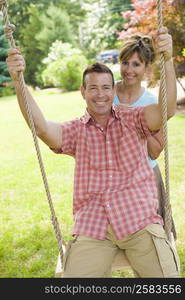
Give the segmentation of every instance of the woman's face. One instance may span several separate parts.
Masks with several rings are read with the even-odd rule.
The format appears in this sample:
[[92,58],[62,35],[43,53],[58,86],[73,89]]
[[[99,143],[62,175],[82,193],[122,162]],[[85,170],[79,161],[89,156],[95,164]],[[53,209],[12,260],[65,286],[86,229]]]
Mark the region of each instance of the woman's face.
[[133,85],[140,84],[144,77],[146,70],[146,64],[140,60],[140,59],[137,52],[135,52],[129,59],[125,61],[123,60],[120,65],[120,73],[125,85],[131,86]]

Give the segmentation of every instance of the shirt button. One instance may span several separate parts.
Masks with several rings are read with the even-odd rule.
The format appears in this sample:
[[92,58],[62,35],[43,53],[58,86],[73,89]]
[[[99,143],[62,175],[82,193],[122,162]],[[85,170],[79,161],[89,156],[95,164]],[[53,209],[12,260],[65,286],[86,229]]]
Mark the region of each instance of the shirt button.
[[110,175],[109,178],[112,178],[114,176]]
[[111,165],[113,161],[111,160],[109,160],[109,162]]

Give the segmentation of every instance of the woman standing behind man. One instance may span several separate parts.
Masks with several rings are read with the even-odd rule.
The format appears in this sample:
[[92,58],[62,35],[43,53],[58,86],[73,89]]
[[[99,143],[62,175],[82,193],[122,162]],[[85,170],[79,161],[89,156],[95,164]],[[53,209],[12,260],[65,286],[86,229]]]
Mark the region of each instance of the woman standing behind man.
[[[123,47],[120,52],[119,58],[120,62],[120,73],[123,80],[116,82],[116,94],[114,100],[114,104],[122,104],[133,107],[140,106],[144,106],[158,102],[157,97],[144,88],[141,84],[154,61],[156,57],[152,39],[148,36],[137,35],[133,35],[128,38],[125,42]],[[160,170],[156,160],[162,151],[164,146],[163,139],[162,128],[159,132],[152,136],[147,139],[147,145],[149,157],[148,158],[151,165],[154,171],[155,176],[158,190],[159,206],[159,213],[164,219],[165,215],[164,209],[162,204],[165,196],[164,191],[164,186]],[[173,220],[172,218],[172,230],[175,240],[176,238],[176,232]],[[166,61],[172,58],[165,58]]]

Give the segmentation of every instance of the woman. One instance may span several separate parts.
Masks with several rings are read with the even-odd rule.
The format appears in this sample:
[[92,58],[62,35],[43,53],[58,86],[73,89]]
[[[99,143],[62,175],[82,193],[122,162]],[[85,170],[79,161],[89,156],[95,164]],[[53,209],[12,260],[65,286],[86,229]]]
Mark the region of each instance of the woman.
[[[141,84],[144,78],[147,74],[151,66],[155,59],[155,52],[151,37],[139,35],[134,35],[127,39],[123,47],[120,52],[119,58],[120,62],[120,73],[123,80],[116,82],[116,94],[114,100],[114,104],[122,104],[130,106],[143,106],[155,103],[159,100],[151,93],[144,88]],[[164,147],[162,129],[156,134],[148,138],[147,143],[149,157],[149,161],[154,171],[156,179],[158,189],[159,205],[159,213],[164,219],[164,210],[163,205],[164,201],[164,186],[160,170],[157,163],[155,159],[159,156]],[[175,240],[176,238],[176,233],[174,223],[172,219],[172,230]]]

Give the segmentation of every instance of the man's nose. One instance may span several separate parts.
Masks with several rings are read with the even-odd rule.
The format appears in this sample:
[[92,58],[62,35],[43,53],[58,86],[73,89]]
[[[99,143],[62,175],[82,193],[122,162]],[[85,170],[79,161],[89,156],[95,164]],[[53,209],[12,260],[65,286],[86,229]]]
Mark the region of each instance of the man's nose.
[[99,97],[101,97],[105,94],[104,93],[103,89],[99,88],[97,92]]

